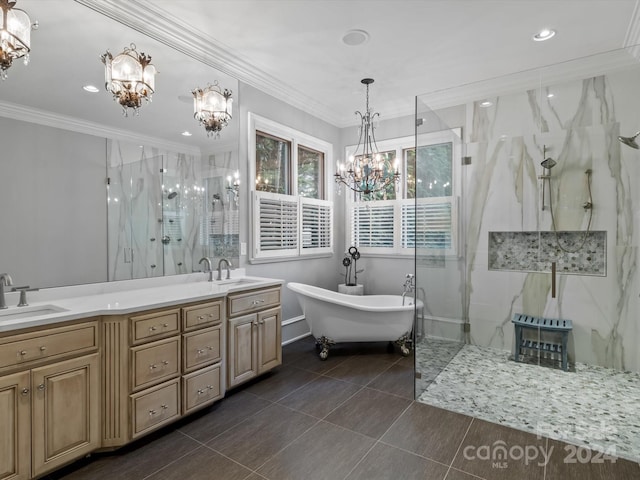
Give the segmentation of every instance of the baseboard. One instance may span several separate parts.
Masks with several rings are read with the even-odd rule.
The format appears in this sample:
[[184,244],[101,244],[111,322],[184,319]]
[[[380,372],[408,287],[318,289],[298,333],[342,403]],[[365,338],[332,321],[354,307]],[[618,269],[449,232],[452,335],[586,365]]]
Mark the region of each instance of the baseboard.
[[299,316],[288,319],[282,321],[282,345],[286,345],[301,339],[311,334],[311,333],[305,319],[304,315]]

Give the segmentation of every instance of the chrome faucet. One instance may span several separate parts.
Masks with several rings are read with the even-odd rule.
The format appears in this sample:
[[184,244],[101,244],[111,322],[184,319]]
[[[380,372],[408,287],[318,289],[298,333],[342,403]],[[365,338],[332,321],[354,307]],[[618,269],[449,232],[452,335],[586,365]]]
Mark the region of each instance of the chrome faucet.
[[227,272],[226,279],[230,279],[230,269],[232,266],[231,262],[227,259],[225,258],[221,258],[218,263],[217,270],[217,280],[221,280],[222,278],[221,270],[223,261],[225,263],[226,263],[227,267],[226,268]]
[[204,273],[208,273],[209,275],[208,281],[211,282],[213,281],[213,276],[212,263],[210,258],[208,257],[204,257],[199,260],[199,264],[201,264],[206,261],[206,266],[204,272]]
[[404,290],[402,294],[402,304],[404,307],[405,301],[405,296],[410,292],[414,292],[415,290],[415,276],[412,274],[408,274],[407,273],[405,282],[403,285]]
[[6,304],[5,297],[4,286],[12,286],[13,282],[9,274],[5,273],[0,273],[0,309],[4,309],[8,308]]

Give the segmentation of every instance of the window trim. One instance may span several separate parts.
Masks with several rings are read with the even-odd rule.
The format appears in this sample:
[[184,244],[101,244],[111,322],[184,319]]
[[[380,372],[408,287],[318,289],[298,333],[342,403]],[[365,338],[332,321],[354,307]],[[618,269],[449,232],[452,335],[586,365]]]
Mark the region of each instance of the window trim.
[[[248,157],[249,165],[248,174],[249,190],[251,194],[250,231],[251,246],[250,248],[249,263],[266,263],[332,256],[334,252],[335,238],[335,222],[332,198],[334,193],[330,166],[333,162],[333,145],[330,143],[258,115],[249,111],[248,116],[249,127],[248,132]],[[290,170],[291,174],[290,184],[291,194],[287,195],[259,191],[255,189],[256,173],[256,131],[290,142],[291,146]],[[279,196],[285,201],[298,202],[298,214],[297,245],[295,249],[260,251],[260,230],[259,219],[260,209],[259,200],[261,196],[272,198]],[[322,153],[325,160],[321,166],[322,189],[323,199],[305,197],[298,195],[298,146]],[[329,230],[329,245],[317,248],[304,248],[303,209],[304,204],[324,205],[330,211]]]

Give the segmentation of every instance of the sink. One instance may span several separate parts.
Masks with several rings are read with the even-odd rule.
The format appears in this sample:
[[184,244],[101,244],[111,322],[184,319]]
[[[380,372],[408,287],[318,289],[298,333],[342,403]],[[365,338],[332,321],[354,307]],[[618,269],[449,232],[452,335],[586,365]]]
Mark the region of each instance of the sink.
[[260,279],[246,278],[243,277],[239,278],[234,278],[223,280],[219,280],[214,283],[223,286],[235,286],[255,283],[261,281]]
[[19,319],[36,317],[54,314],[56,313],[68,311],[67,309],[54,305],[39,305],[37,306],[15,307],[4,310],[0,310],[0,322]]

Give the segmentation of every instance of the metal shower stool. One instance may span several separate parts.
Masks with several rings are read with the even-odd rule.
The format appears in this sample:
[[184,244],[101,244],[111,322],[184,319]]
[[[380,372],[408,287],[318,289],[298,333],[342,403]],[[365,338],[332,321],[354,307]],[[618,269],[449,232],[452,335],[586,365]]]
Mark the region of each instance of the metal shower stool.
[[[541,317],[536,317],[515,313],[512,320],[514,324],[515,329],[516,351],[513,359],[518,363],[521,349],[525,348],[545,352],[556,353],[560,353],[562,357],[562,370],[568,371],[568,357],[567,352],[568,334],[572,329],[572,321],[563,319],[552,319]],[[528,329],[553,332],[561,334],[561,343],[556,343],[528,340],[523,338],[523,329]]]

